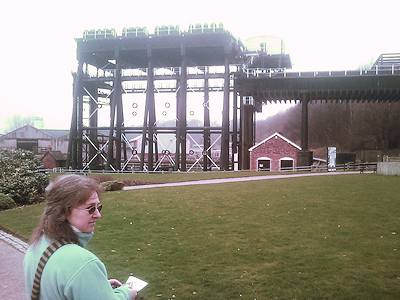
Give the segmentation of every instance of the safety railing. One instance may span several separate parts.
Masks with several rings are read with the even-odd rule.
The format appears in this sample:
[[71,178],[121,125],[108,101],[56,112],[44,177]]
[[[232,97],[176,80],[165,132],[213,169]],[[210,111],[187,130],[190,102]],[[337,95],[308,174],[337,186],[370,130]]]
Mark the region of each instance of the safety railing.
[[283,78],[288,77],[288,78],[311,77],[326,77],[359,76],[365,76],[388,75],[400,75],[400,66],[396,65],[392,65],[391,68],[381,67],[377,65],[372,69],[347,70],[327,71],[289,71],[285,69],[273,68],[243,68],[243,66],[238,70],[246,75],[246,77],[258,77]]

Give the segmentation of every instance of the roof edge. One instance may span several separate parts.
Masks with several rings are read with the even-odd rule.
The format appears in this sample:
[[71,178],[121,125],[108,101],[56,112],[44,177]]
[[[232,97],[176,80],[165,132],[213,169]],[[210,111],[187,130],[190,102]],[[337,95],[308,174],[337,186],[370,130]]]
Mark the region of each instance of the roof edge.
[[280,137],[282,139],[293,146],[299,150],[301,150],[301,147],[296,144],[283,136],[277,132],[275,132],[275,133],[268,137],[262,141],[256,144],[250,148],[249,149],[250,152],[256,148],[270,139],[276,136]]

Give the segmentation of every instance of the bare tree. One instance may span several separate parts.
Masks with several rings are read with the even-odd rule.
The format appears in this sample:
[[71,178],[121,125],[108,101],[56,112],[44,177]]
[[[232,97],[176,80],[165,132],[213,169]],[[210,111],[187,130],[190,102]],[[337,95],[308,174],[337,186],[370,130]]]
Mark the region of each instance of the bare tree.
[[35,126],[35,121],[41,121],[41,125],[43,125],[43,119],[36,116],[35,115],[23,116],[16,114],[8,118],[7,117],[5,132],[10,132],[27,125]]
[[[380,149],[384,150],[400,148],[400,102],[390,103],[369,103],[313,102],[309,104],[309,145],[310,149],[314,149],[331,146],[336,146],[342,151],[347,151],[356,152],[365,149]],[[259,141],[276,131],[280,132],[295,143],[299,143],[301,138],[301,105],[296,105],[282,114],[257,122],[257,140]]]

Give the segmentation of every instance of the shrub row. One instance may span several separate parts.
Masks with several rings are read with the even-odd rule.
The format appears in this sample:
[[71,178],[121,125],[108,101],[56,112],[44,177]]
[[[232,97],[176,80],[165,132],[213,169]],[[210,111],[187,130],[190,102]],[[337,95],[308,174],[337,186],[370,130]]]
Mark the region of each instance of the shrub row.
[[18,204],[30,204],[39,201],[43,199],[43,195],[46,187],[49,183],[49,175],[39,170],[41,163],[34,155],[32,152],[24,150],[0,150],[0,193],[8,195]]

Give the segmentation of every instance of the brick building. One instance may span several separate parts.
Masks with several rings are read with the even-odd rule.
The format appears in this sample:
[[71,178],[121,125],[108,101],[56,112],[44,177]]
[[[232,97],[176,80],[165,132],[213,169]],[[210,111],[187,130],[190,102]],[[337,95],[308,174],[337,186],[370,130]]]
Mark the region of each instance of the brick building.
[[47,150],[41,159],[44,167],[46,169],[61,168],[66,167],[66,156],[60,151],[51,151],[51,149],[49,146],[48,152]]
[[302,149],[297,145],[278,133],[274,133],[274,134],[255,145],[249,149],[250,155],[250,170],[265,170],[270,171],[289,170],[297,167],[297,152]]

